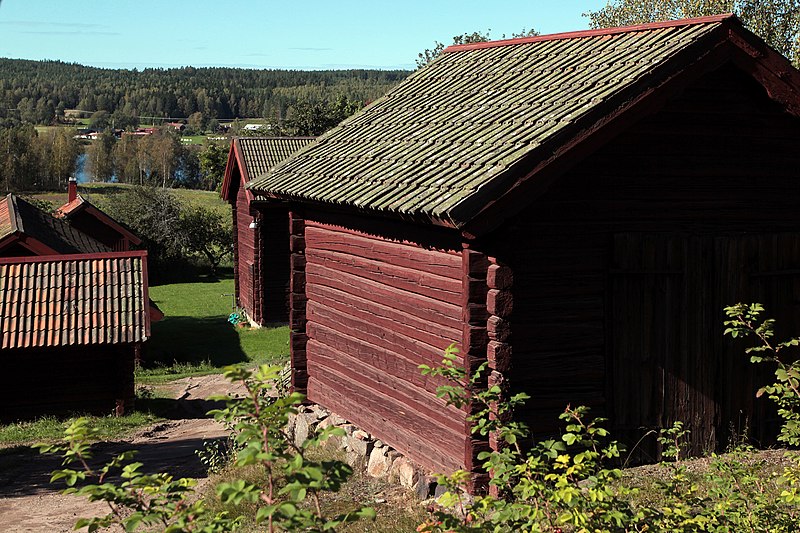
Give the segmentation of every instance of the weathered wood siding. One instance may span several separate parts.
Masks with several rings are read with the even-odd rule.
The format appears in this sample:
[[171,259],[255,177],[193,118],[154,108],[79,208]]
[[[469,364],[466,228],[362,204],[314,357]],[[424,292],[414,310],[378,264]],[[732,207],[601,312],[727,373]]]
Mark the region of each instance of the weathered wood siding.
[[262,322],[262,311],[257,296],[257,284],[260,276],[256,259],[258,246],[257,240],[258,231],[249,227],[254,219],[246,193],[246,189],[240,185],[236,193],[236,209],[235,213],[236,235],[236,246],[237,252],[236,263],[237,267],[236,284],[237,299],[239,304],[255,322]]
[[132,408],[134,400],[134,365],[135,347],[131,345],[110,345],[99,347],[80,347],[4,350],[3,355],[3,371],[0,377],[0,420],[19,420],[47,414],[63,414],[73,412],[90,412],[102,414],[112,414],[120,404],[126,410]]
[[[309,399],[326,406],[428,467],[441,471],[463,468],[468,444],[464,412],[448,407],[434,395],[441,380],[421,376],[419,364],[439,365],[445,348],[452,343],[463,345],[465,330],[463,326],[465,269],[459,243],[448,247],[435,246],[425,231],[419,229],[413,238],[406,226],[403,240],[390,238],[379,228],[389,223],[352,220],[343,223],[318,214],[305,214],[303,242],[295,241],[292,249],[304,252],[304,279],[293,279],[293,293],[302,282],[305,288],[305,325]],[[293,319],[293,328],[301,324]]]
[[[727,443],[730,427],[739,432],[758,423],[757,438],[768,439],[769,410],[753,398],[758,377],[743,354],[743,346],[722,339],[723,306],[742,301],[763,301],[774,316],[799,319],[795,296],[800,257],[797,250],[800,232],[800,120],[783,113],[749,77],[728,67],[709,75],[572,169],[529,207],[483,243],[488,251],[513,269],[513,310],[508,317],[495,313],[490,323],[495,332],[489,349],[502,349],[498,334],[512,339],[513,361],[505,373],[515,388],[525,390],[533,397],[523,416],[539,434],[555,431],[557,414],[568,404],[586,404],[613,418],[619,433],[631,446],[649,429],[683,419],[693,427],[692,442],[696,453]],[[647,455],[659,455],[652,436],[639,446]],[[795,321],[790,329],[797,335],[800,323]]]
[[260,255],[255,263],[260,265],[260,279],[258,284],[261,289],[253,296],[258,300],[257,305],[262,311],[260,322],[265,323],[287,322],[288,318],[289,270],[289,220],[288,207],[284,204],[276,204],[263,207],[259,214],[259,237],[261,244],[256,252]]

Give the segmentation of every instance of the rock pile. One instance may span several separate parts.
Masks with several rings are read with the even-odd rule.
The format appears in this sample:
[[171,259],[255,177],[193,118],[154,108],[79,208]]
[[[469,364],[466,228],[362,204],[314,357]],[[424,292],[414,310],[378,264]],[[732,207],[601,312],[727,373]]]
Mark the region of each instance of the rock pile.
[[313,404],[299,408],[300,412],[290,419],[288,428],[298,447],[315,430],[335,426],[344,430],[345,436],[338,438],[338,444],[345,450],[347,463],[356,468],[363,468],[369,476],[377,478],[387,478],[391,482],[399,483],[403,487],[413,490],[419,498],[423,500],[435,495],[437,491],[435,478],[427,474],[423,469],[383,442],[355,426],[339,416],[318,405]]

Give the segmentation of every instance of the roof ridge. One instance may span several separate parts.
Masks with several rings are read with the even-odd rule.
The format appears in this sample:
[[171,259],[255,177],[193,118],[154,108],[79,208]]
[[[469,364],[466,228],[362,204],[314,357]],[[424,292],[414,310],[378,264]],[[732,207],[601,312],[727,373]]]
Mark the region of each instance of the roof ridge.
[[729,20],[739,20],[734,13],[725,13],[717,15],[673,20],[627,26],[565,32],[527,37],[455,45],[451,45],[444,49],[442,53],[447,53],[467,51],[504,46],[587,37],[604,36],[666,28],[721,22]]
[[303,140],[314,139],[317,137],[311,136],[260,136],[256,137],[246,136],[237,136],[233,138],[240,141],[243,140],[299,140],[297,139]]
[[114,259],[137,258],[147,257],[148,254],[146,250],[138,250],[118,251],[110,250],[106,252],[83,253],[71,254],[57,254],[34,256],[0,257],[0,264],[44,263],[49,262],[57,262],[78,261],[100,259]]

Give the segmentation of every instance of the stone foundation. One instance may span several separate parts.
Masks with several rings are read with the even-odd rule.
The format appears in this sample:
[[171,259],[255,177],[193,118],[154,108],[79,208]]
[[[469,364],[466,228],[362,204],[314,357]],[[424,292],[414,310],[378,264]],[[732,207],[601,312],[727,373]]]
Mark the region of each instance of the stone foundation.
[[333,437],[332,441],[339,445],[346,452],[346,462],[354,468],[362,468],[370,477],[385,478],[415,492],[419,499],[424,500],[438,495],[443,490],[437,487],[436,478],[392,448],[385,443],[353,425],[341,417],[321,406],[313,404],[299,407],[299,414],[290,417],[288,429],[298,446],[316,429],[322,429],[332,426],[342,428],[346,434],[342,437]]

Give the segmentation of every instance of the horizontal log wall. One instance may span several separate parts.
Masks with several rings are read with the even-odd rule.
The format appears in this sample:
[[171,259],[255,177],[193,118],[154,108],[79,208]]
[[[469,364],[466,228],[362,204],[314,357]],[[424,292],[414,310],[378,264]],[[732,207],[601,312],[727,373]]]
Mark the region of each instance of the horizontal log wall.
[[88,412],[103,414],[113,414],[120,406],[125,410],[132,408],[134,400],[134,345],[109,345],[100,347],[84,347],[8,350],[3,352],[3,371],[0,377],[0,419],[5,421],[30,418],[46,414],[58,414]]
[[417,242],[410,242],[411,229],[405,241],[394,240],[375,233],[378,223],[339,225],[307,213],[304,223],[303,252],[307,343],[305,347],[308,370],[308,397],[357,424],[422,464],[437,471],[451,471],[465,466],[466,437],[464,412],[446,406],[434,393],[442,379],[421,376],[419,364],[439,365],[445,349],[451,343],[462,344],[463,272],[460,248],[442,249],[424,245],[433,241],[420,229]]
[[[673,346],[686,346],[690,353],[680,356],[706,368],[679,368],[674,378],[689,381],[688,374],[696,371],[705,376],[696,394],[717,399],[717,407],[666,399],[658,416],[642,414],[642,398],[614,398],[640,388],[635,372],[613,375],[615,343],[642,346],[638,333],[628,330],[619,303],[629,292],[613,276],[669,275],[666,258],[659,273],[655,262],[638,274],[621,248],[614,249],[615,234],[734,235],[744,232],[800,232],[800,122],[767,98],[765,91],[744,74],[727,67],[709,75],[575,167],[519,216],[508,222],[486,242],[513,270],[513,309],[507,324],[513,331],[513,363],[509,375],[515,390],[525,390],[533,397],[522,415],[539,435],[557,431],[557,415],[568,403],[594,406],[596,414],[615,415],[614,410],[631,409],[635,414],[617,412],[617,420],[653,418],[687,420],[700,430],[696,443],[707,442],[709,435],[723,446],[729,420],[722,420],[722,405],[745,405],[731,396],[752,395],[754,390],[735,390],[733,376],[751,371],[743,356],[723,341],[721,307],[735,302],[733,293],[721,290],[727,281],[720,272],[706,281],[699,278],[707,254],[717,254],[710,272],[742,271],[743,258],[726,259],[705,240],[696,257],[680,262],[702,287],[703,302],[688,300],[664,322],[651,326],[667,328]],[[635,285],[653,295],[649,306],[662,304],[658,287],[679,286],[649,281]],[[489,305],[503,307],[502,292],[489,291]],[[503,323],[490,317],[490,338]],[[716,367],[719,357],[742,362]],[[490,351],[502,348],[496,338],[491,338]],[[680,290],[689,294],[689,285],[683,284]]]

